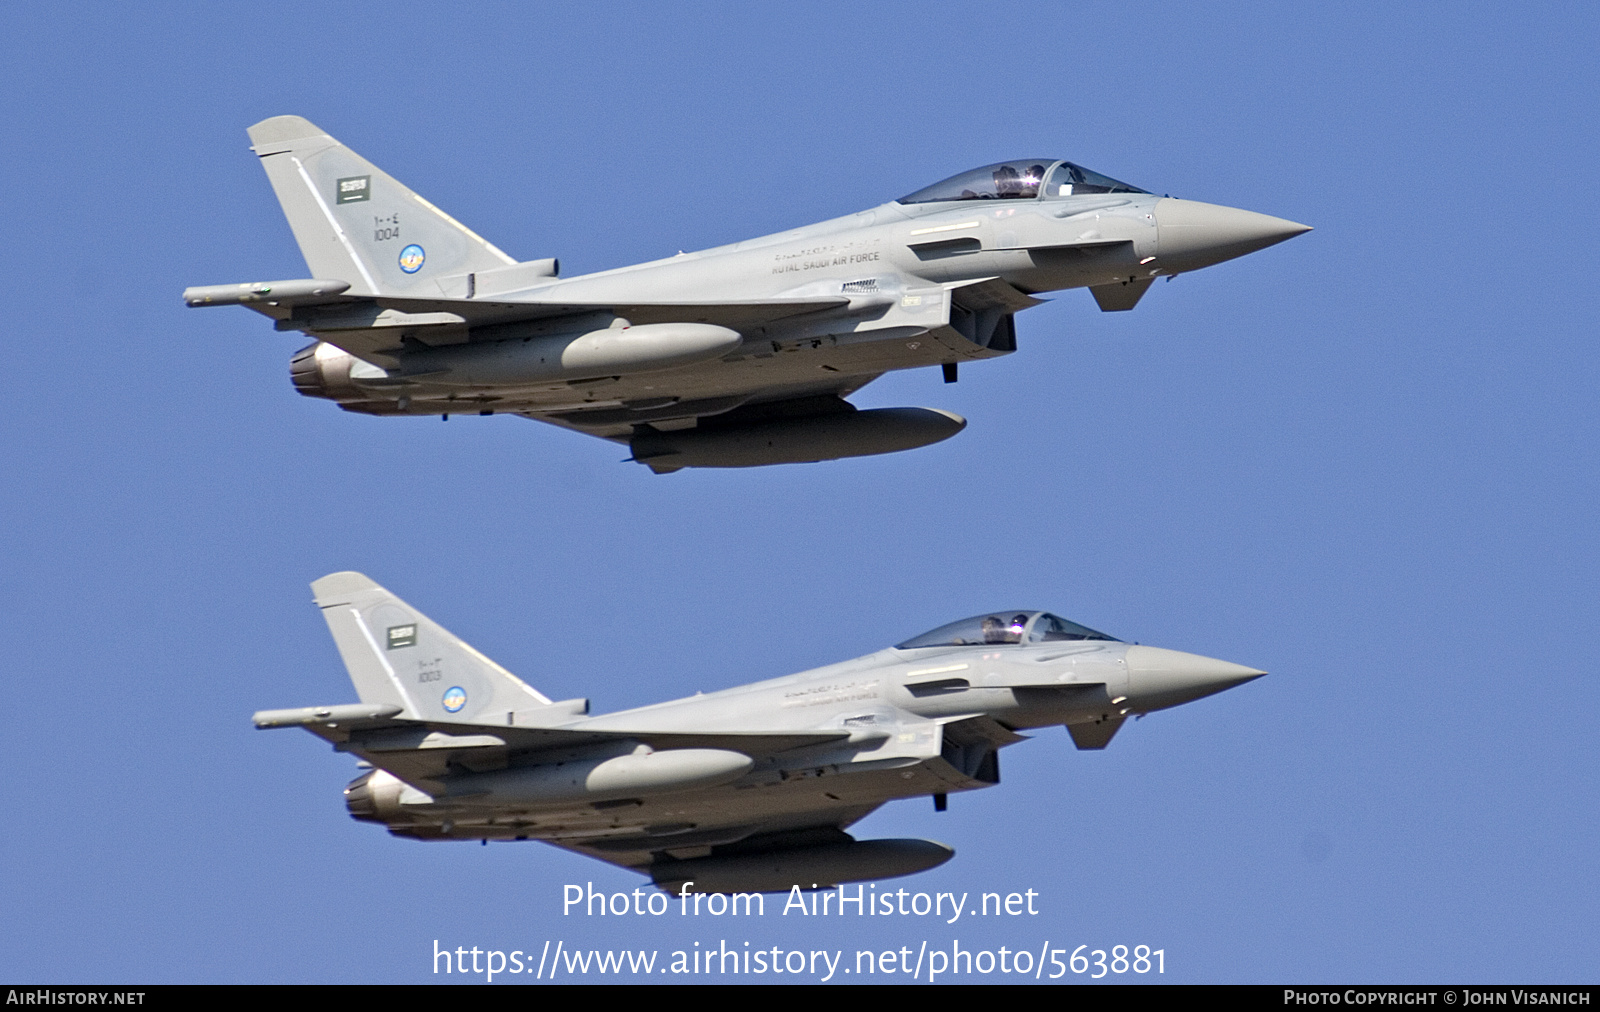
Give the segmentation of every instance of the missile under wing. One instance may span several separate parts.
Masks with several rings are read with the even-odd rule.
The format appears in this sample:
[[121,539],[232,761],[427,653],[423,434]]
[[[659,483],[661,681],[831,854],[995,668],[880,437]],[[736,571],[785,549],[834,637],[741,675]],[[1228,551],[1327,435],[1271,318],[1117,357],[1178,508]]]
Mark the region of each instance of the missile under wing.
[[777,234],[590,275],[562,278],[555,257],[519,262],[303,118],[281,115],[250,127],[250,137],[313,276],[307,279],[195,287],[183,293],[189,306],[244,305],[316,340],[291,359],[291,380],[300,393],[370,415],[518,415],[615,441],[654,471],[814,461],[911,449],[951,437],[966,425],[961,417],[930,407],[859,410],[846,398],[888,370],[939,366],[952,383],[961,364],[1013,353],[1017,349],[1016,313],[1039,303],[1040,292],[1086,286],[1104,311],[1132,310],[1155,280],[1234,258],[1309,230],[1293,222],[1232,208],[1159,196],[1058,158],[1020,159],[972,170],[872,209]]
[[551,700],[367,577],[349,572],[328,575],[311,585],[361,702],[255,713],[257,728],[303,727],[369,767],[344,790],[352,817],[382,824],[395,836],[426,841],[544,841],[639,872],[668,891],[762,892],[912,874],[946,862],[954,853],[945,845],[921,839],[857,840],[847,829],[889,800],[931,795],[942,812],[949,794],[998,785],[1001,748],[1025,740],[1025,730],[1064,724],[1079,749],[1104,749],[1128,718],[1192,701],[1260,677],[1258,670],[1192,654],[1126,643],[1052,614],[1024,609],[976,615],[867,656],[776,679],[606,715],[590,715],[588,700]]

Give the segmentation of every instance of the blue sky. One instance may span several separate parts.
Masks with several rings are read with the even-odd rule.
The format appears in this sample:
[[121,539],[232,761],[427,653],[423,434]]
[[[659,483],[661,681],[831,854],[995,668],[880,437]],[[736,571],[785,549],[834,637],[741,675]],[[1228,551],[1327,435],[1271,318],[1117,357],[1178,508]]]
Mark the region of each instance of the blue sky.
[[[430,944],[533,949],[543,941],[670,950],[719,940],[856,947],[1143,944],[1166,950],[1166,981],[1594,981],[1600,886],[1596,863],[1597,351],[1595,345],[1595,12],[1587,5],[1417,7],[1391,4],[1098,7],[826,3],[798,5],[156,5],[111,17],[102,5],[11,7],[0,18],[4,236],[13,279],[4,340],[11,402],[0,425],[0,596],[14,690],[0,717],[5,811],[0,976],[40,981],[429,981]],[[1249,208],[1316,226],[1296,241],[1156,287],[1132,314],[1103,314],[1075,291],[1018,318],[1020,351],[942,384],[935,369],[885,376],[856,402],[948,408],[972,420],[957,439],[907,454],[817,465],[653,476],[610,445],[517,419],[373,420],[295,395],[285,373],[297,341],[244,310],[185,310],[185,285],[303,276],[306,270],[244,135],[246,125],[283,112],[305,115],[521,260],[558,255],[569,276],[754,236],[872,206],[966,168],[1018,155],[1057,154],[1157,192]],[[598,712],[740,683],[854,656],[988,607],[1045,607],[1122,637],[1252,664],[1272,677],[1128,727],[1104,754],[1077,753],[1059,729],[1005,751],[1003,783],[934,812],[925,799],[888,805],[858,827],[862,836],[928,836],[956,847],[954,862],[902,884],[922,891],[1038,891],[1043,914],[1019,920],[719,924],[561,917],[564,883],[632,890],[638,877],[540,845],[420,845],[347,819],[339,792],[354,768],[308,735],[251,729],[254,709],[354,700],[306,583],[339,568],[364,570],[554,698],[590,696]]]

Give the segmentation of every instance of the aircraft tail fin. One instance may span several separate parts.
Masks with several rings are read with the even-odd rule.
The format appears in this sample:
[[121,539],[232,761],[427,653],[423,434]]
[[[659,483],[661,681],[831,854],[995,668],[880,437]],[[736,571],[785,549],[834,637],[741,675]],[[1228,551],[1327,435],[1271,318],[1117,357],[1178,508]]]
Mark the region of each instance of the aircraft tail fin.
[[389,294],[436,298],[447,293],[438,283],[439,279],[512,265],[516,261],[301,116],[278,116],[259,122],[248,129],[255,153],[259,156],[313,277],[348,281],[353,295]]
[[486,724],[513,724],[516,713],[548,707],[552,701],[361,573],[340,571],[311,583],[313,591],[362,703],[401,706],[400,719]]

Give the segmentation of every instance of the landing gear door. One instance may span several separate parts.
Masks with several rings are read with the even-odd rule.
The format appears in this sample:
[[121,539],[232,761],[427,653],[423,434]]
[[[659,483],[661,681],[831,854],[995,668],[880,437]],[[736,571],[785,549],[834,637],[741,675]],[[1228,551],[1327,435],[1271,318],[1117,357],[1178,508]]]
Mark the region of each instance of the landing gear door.
[[972,348],[966,352],[973,357],[987,357],[1010,353],[1016,350],[1014,313],[1041,303],[998,277],[950,286],[949,326]]

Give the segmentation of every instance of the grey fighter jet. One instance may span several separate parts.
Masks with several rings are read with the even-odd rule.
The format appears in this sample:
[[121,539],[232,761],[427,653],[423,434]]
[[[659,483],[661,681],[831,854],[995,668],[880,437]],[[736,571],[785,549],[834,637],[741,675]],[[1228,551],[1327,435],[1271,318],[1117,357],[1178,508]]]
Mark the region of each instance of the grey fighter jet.
[[195,287],[183,293],[188,306],[243,304],[316,341],[293,356],[289,373],[298,392],[372,415],[515,414],[612,440],[659,474],[687,467],[731,467],[811,461],[905,450],[948,438],[966,425],[958,415],[927,408],[857,409],[845,398],[889,370],[939,366],[952,383],[961,363],[1009,354],[1017,348],[1014,314],[1039,303],[1036,293],[1086,286],[1104,311],[1131,310],[1157,277],[1192,271],[1264,248],[1309,230],[1291,221],[1228,207],[1158,196],[1058,158],[1018,159],[966,172],[872,209],[777,234],[610,271],[561,279],[556,258],[519,263],[302,117],[280,115],[248,130],[312,275],[310,279]]
[[257,712],[256,728],[303,727],[370,768],[344,789],[352,817],[386,825],[393,835],[420,840],[544,841],[648,875],[662,889],[674,892],[772,892],[911,874],[946,862],[954,851],[928,840],[855,840],[846,829],[889,800],[930,795],[942,811],[948,794],[993,786],[1000,781],[999,749],[1025,739],[1022,730],[1064,724],[1079,749],[1104,749],[1127,719],[1201,698],[1262,676],[1257,669],[1186,653],[1126,643],[1049,613],[1022,609],[993,612],[950,624],[873,654],[801,673],[636,709],[591,717],[587,699],[552,701],[362,574],[341,571],[311,584],[361,703]]

